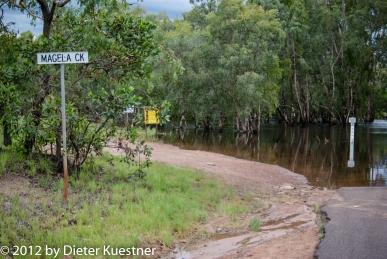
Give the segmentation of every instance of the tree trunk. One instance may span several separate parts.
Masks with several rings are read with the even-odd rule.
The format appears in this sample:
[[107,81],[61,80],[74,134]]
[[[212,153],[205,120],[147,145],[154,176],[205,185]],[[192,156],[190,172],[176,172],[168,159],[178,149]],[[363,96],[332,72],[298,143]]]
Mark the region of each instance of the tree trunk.
[[27,133],[27,135],[24,142],[24,148],[26,153],[31,153],[35,143],[36,139],[36,133],[38,128],[40,124],[40,119],[42,115],[42,110],[44,101],[47,96],[51,91],[50,80],[50,76],[45,76],[43,80],[42,95],[38,96],[34,103],[33,103],[31,112],[32,118],[31,125],[35,130],[31,132]]
[[221,114],[219,120],[218,126],[219,130],[219,132],[223,132],[224,128],[224,126],[225,122],[224,124],[225,119],[223,114]]
[[11,135],[9,130],[9,126],[7,122],[3,121],[3,142],[4,146],[8,146],[12,145],[12,140]]
[[27,133],[24,144],[24,149],[27,154],[31,153],[35,144],[36,138],[36,134],[38,127],[40,123],[40,119],[42,114],[42,109],[45,98],[49,93],[50,91],[50,87],[49,83],[50,79],[50,76],[46,75],[43,80],[43,87],[42,85],[43,92],[36,100],[33,104],[31,113],[33,117],[31,123],[32,121],[32,125],[35,130],[31,132]]
[[[51,29],[54,16],[55,10],[57,6],[58,2],[54,1],[53,2],[51,8],[49,6],[46,0],[37,0],[37,1],[40,6],[43,18],[43,36],[48,39],[50,36]],[[62,7],[67,4],[66,1],[59,5]]]
[[259,105],[258,108],[258,120],[257,133],[259,134],[261,126],[261,105]]
[[297,103],[298,105],[300,118],[304,123],[305,118],[303,108],[300,97],[300,94],[298,86],[299,86],[298,80],[296,60],[296,52],[294,40],[292,42],[292,46],[293,64],[293,87],[296,98]]
[[186,120],[184,114],[181,116],[179,127],[181,129],[186,129],[187,127],[187,125]]
[[289,124],[289,120],[287,114],[283,112],[280,108],[281,107],[277,107],[277,109],[276,109],[280,117],[285,124]]
[[[32,125],[35,131],[28,133],[25,140],[24,145],[25,152],[31,153],[36,141],[36,132],[40,123],[42,112],[43,103],[48,94],[51,92],[50,79],[50,75],[45,75],[43,79],[42,86],[42,92],[36,99],[32,105],[32,111],[31,109],[32,119]],[[49,39],[53,21],[54,15],[57,5],[61,7],[65,6],[69,2],[68,0],[62,1],[64,2],[59,3],[55,1],[53,2],[51,8],[49,6],[46,0],[37,0],[38,3],[42,12],[43,20],[43,36],[47,39]]]
[[244,132],[248,132],[249,130],[249,118],[247,117],[245,117],[243,129]]
[[374,112],[373,107],[372,96],[368,96],[368,101],[367,114],[365,120],[367,122],[373,122],[374,120]]
[[205,116],[207,117],[203,120],[203,125],[204,131],[210,131],[211,127],[210,119],[209,116]]

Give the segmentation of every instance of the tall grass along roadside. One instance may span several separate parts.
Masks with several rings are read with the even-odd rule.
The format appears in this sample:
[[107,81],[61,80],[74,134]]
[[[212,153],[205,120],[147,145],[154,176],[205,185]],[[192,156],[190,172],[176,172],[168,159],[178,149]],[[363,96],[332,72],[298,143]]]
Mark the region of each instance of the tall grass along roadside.
[[148,170],[146,178],[140,181],[133,181],[130,176],[132,172],[121,158],[104,155],[93,163],[86,165],[77,177],[71,179],[70,199],[67,209],[62,204],[62,181],[57,179],[49,190],[35,187],[25,191],[35,194],[18,198],[9,193],[0,193],[0,205],[7,208],[0,211],[0,245],[48,245],[52,247],[63,247],[63,245],[74,245],[80,247],[100,247],[106,244],[116,247],[147,246],[153,245],[162,246],[170,246],[176,238],[185,238],[197,224],[205,223],[212,213],[225,213],[231,217],[246,211],[238,201],[238,198],[231,189],[194,171],[155,163]]

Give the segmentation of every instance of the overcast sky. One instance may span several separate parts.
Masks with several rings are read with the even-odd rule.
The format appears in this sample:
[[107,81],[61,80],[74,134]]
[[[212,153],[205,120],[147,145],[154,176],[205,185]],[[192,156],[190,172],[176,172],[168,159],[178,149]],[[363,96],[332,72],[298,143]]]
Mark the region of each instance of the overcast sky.
[[[139,6],[143,7],[148,13],[158,13],[162,12],[167,14],[171,18],[181,18],[183,13],[188,11],[192,8],[188,0],[143,0],[142,4],[140,1]],[[31,19],[25,15],[16,10],[5,10],[4,16],[6,22],[12,22],[16,23],[12,27],[15,31],[22,32],[27,31],[31,31],[36,35],[40,34],[42,30],[42,23],[38,20],[35,26],[31,24]]]

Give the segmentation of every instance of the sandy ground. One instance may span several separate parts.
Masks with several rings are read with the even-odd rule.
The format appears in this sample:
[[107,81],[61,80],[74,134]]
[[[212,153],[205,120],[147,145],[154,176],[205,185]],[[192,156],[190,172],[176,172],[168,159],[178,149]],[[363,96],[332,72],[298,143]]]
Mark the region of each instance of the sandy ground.
[[[244,160],[219,154],[201,151],[184,150],[172,145],[157,143],[149,143],[153,148],[152,159],[158,161],[177,166],[195,169],[205,172],[209,175],[220,179],[236,188],[239,193],[248,193],[264,203],[264,209],[253,212],[241,220],[238,228],[232,228],[229,221],[220,219],[210,219],[209,223],[203,227],[208,234],[205,238],[193,238],[176,243],[176,249],[165,258],[185,259],[194,258],[299,258],[313,258],[317,246],[320,240],[320,221],[319,208],[334,195],[333,191],[317,189],[309,186],[304,176],[296,174],[279,166]],[[259,217],[263,223],[259,232],[249,231],[248,223],[252,217]],[[114,154],[123,154],[120,150],[108,147],[108,151]],[[114,146],[113,142],[108,146]]]
[[239,190],[250,191],[265,191],[270,190],[273,186],[277,186],[285,183],[303,187],[306,183],[306,179],[302,176],[294,173],[281,167],[257,162],[244,160],[220,154],[208,152],[192,150],[184,150],[172,145],[156,143],[150,144],[154,148],[152,156],[152,159],[174,165],[196,169],[210,173],[215,176],[222,178],[227,183],[235,187]]

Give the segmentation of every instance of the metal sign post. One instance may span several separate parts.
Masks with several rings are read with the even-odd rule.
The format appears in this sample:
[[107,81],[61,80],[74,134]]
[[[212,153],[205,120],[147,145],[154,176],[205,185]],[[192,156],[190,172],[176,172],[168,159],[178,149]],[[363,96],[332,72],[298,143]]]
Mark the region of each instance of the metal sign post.
[[68,177],[67,156],[67,134],[66,119],[65,88],[65,78],[64,76],[65,68],[64,64],[60,64],[61,78],[61,106],[62,126],[62,133],[63,153],[63,165],[64,185],[64,201],[67,202],[68,194]]
[[54,52],[50,53],[37,53],[37,64],[60,64],[60,71],[61,93],[61,107],[62,129],[63,155],[63,170],[64,192],[63,194],[64,200],[67,204],[68,192],[68,177],[67,154],[67,145],[66,116],[65,93],[65,64],[84,63],[88,63],[88,52]]
[[354,155],[354,143],[355,139],[354,138],[355,132],[355,128],[356,118],[354,117],[350,117],[349,120],[350,125],[351,123],[350,130],[350,150],[349,159],[347,165],[347,167],[352,168],[355,166]]
[[129,114],[133,115],[135,112],[135,108],[134,106],[130,106],[123,112],[125,115],[125,126],[127,129],[129,122]]

